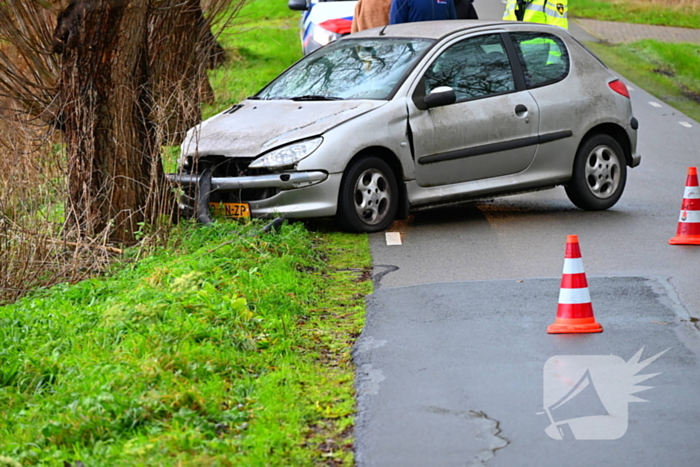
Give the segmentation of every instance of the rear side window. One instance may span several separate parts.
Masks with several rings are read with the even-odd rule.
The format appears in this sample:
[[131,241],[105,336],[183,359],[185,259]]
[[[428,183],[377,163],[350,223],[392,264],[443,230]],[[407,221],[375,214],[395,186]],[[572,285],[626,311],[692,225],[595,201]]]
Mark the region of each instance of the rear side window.
[[562,80],[569,74],[570,62],[568,51],[560,37],[544,33],[530,32],[532,33],[511,33],[511,37],[515,45],[524,73],[527,87],[532,88],[548,85]]
[[448,86],[454,89],[458,102],[516,91],[511,65],[500,35],[494,34],[469,38],[453,45],[440,54],[425,74],[425,89],[426,95],[437,87]]

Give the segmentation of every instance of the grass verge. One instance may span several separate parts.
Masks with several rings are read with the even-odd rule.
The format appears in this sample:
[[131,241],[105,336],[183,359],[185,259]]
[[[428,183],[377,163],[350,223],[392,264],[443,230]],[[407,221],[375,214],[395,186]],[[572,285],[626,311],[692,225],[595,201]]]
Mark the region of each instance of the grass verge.
[[229,65],[209,72],[210,80],[216,95],[216,108],[206,108],[204,112],[206,117],[222,110],[226,107],[237,103],[246,97],[254,94],[286,68],[302,57],[302,52],[298,29],[299,13],[289,10],[285,2],[269,0],[255,0],[248,3],[242,10],[234,23],[220,35],[219,39],[229,55]]
[[[700,121],[700,44],[679,43],[667,43],[654,40],[645,40],[632,43],[618,45],[588,42],[585,44],[608,65],[639,86],[697,121]],[[700,4],[694,1],[682,0],[580,0],[572,11],[573,16],[603,20],[644,24],[696,28],[700,28]]]
[[22,465],[71,465],[110,466],[133,465],[220,465],[275,466],[352,465],[353,374],[349,351],[363,324],[364,296],[371,291],[369,272],[371,264],[366,238],[338,233],[312,234],[300,224],[284,225],[279,234],[249,235],[259,224],[221,223],[206,227],[185,225],[176,230],[177,248],[163,250],[131,267],[122,267],[109,277],[91,279],[72,286],[57,286],[0,309],[0,408],[0,454]]
[[585,43],[588,47],[608,65],[629,80],[695,120],[700,122],[700,45],[690,44],[672,44],[649,40],[629,44],[611,45],[595,43]]
[[575,17],[594,19],[604,21],[611,21],[644,24],[692,28],[700,28],[700,5],[694,0],[579,0],[571,3],[571,9],[570,14]]
[[[354,396],[350,349],[364,322],[364,296],[372,291],[369,276],[371,262],[367,237],[330,232],[311,233],[300,223],[283,226],[279,234],[248,235],[263,225],[253,220],[250,224],[220,223],[206,227],[183,224],[172,232],[171,246],[130,265],[126,260],[106,276],[34,292],[0,312],[0,465],[178,466],[337,466],[353,464],[352,439]],[[238,21],[220,37],[229,54],[229,63],[209,75],[218,101],[204,110],[206,117],[253,93],[302,55],[297,30],[298,13],[290,12],[282,1],[256,0],[245,7]],[[140,257],[136,249],[124,259]],[[177,157],[169,148],[169,159]]]

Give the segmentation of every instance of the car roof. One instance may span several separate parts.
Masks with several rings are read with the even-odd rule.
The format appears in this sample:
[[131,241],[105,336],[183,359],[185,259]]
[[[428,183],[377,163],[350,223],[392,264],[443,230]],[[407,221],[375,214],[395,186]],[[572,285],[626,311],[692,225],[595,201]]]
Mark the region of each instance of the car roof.
[[392,37],[438,39],[445,37],[464,30],[495,29],[523,30],[534,31],[546,31],[552,33],[565,33],[564,29],[556,26],[509,21],[467,20],[442,20],[440,21],[432,21],[403,23],[365,30],[343,37],[349,39],[379,37]]

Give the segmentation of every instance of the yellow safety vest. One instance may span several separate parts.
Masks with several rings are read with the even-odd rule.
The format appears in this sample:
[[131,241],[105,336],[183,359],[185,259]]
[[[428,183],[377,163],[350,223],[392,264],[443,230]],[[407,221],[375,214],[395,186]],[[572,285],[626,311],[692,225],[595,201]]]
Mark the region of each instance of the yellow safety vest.
[[568,30],[568,0],[526,0],[524,10],[524,12],[519,11],[518,0],[508,0],[504,14],[502,19],[517,21],[522,12],[522,21],[555,25]]
[[554,40],[547,38],[534,38],[520,43],[520,47],[524,55],[530,50],[538,49],[543,50],[547,50],[548,56],[547,65],[561,63],[562,59],[562,53]]

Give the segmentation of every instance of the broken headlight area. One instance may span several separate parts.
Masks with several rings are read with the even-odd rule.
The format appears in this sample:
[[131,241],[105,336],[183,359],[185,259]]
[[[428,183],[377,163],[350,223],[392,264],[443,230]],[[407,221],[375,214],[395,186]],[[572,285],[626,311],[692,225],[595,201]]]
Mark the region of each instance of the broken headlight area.
[[310,155],[320,146],[323,141],[323,137],[314,138],[290,144],[273,150],[254,160],[250,165],[251,168],[279,168],[292,166]]
[[[245,181],[261,176],[269,176],[272,171],[265,169],[249,169],[251,159],[239,159],[220,156],[213,156],[201,157],[196,160],[190,156],[183,165],[183,176],[190,175],[189,179],[182,179],[183,185],[189,188],[189,194],[193,197],[198,186],[197,177],[208,171],[212,178],[212,188],[210,195],[210,202],[247,202],[267,199],[277,194],[281,189],[273,187],[262,187],[251,184],[246,186]],[[238,179],[242,182],[240,187],[228,187],[222,181]],[[191,182],[186,184],[187,180]]]
[[181,188],[180,207],[184,215],[194,215],[198,211],[202,211],[211,203],[249,203],[260,202],[270,199],[282,191],[302,188],[322,182],[329,177],[325,171],[314,171],[300,172],[275,170],[271,168],[252,168],[249,159],[239,159],[222,156],[206,156],[195,159],[188,157],[182,165],[182,172],[178,174],[168,174],[167,177],[172,183]]

